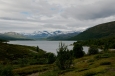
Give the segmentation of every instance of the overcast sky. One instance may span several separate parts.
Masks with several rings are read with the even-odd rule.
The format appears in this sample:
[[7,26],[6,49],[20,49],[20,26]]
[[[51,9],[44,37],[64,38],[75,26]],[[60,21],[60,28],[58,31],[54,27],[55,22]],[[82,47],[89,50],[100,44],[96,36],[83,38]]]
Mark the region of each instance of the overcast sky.
[[90,27],[94,26],[98,24],[107,22],[115,20],[115,0],[0,0],[0,32],[14,31],[15,32],[25,32],[42,31],[44,30],[49,31],[62,30],[62,31],[83,30]]

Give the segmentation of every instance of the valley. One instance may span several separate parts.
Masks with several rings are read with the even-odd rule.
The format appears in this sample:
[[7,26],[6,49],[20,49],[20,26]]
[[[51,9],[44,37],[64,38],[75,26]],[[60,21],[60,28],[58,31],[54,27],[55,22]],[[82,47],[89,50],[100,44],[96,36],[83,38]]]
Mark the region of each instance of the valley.
[[[2,34],[1,33],[0,48],[0,75],[2,76],[6,75],[7,76],[24,76],[37,74],[39,76],[77,76],[75,75],[82,76],[91,76],[96,75],[101,76],[105,75],[110,76],[114,76],[115,74],[115,60],[114,62],[115,57],[115,53],[114,48],[115,50],[115,46],[114,42],[115,42],[114,30],[110,30],[113,29],[115,29],[114,26],[114,22],[111,22],[107,23],[101,24],[90,28],[78,34],[77,31],[73,36],[73,37],[70,36],[69,40],[77,40],[76,42],[74,41],[68,41],[72,43],[67,44],[66,42],[64,45],[64,41],[62,41],[60,44],[58,40],[56,45],[57,47],[57,49],[55,49],[55,53],[47,50],[49,49],[44,50],[40,48],[42,47],[36,46],[36,44],[41,41],[36,42],[38,41],[33,42],[35,43],[35,46],[32,46],[32,42],[26,41],[28,45],[19,45],[19,42],[15,44],[8,44],[8,40],[12,40],[8,38],[13,38],[15,37],[15,40],[19,40],[17,39],[16,38],[26,39],[26,38],[30,39],[29,38],[24,36],[28,34],[17,34],[19,33],[10,32]],[[59,37],[66,37],[63,39],[64,38],[59,38],[59,40],[65,40],[68,38],[69,34],[73,34],[71,33],[60,33],[58,30],[57,36],[54,36],[54,39],[52,35],[52,40],[53,40],[54,40]],[[41,45],[46,48],[47,47],[52,48],[54,44],[48,41],[45,42],[49,43],[45,46]],[[83,46],[88,46],[89,48],[87,52],[87,53],[83,51]],[[74,46],[70,49],[69,50],[67,45],[71,45],[70,44]],[[46,38],[46,30],[45,33],[39,35],[40,36],[45,34],[44,38],[45,36]],[[34,34],[33,36],[37,36],[38,34]],[[52,46],[49,46],[47,45],[52,44]],[[49,35],[48,34],[47,32],[47,38]],[[97,50],[100,49],[101,49],[101,51]],[[56,42],[55,41],[51,41],[52,42]],[[56,35],[56,33],[53,34]],[[21,41],[24,42],[24,41],[25,40]],[[39,43],[42,44],[44,43]],[[110,50],[112,49],[113,51]],[[69,65],[64,65],[67,64]]]

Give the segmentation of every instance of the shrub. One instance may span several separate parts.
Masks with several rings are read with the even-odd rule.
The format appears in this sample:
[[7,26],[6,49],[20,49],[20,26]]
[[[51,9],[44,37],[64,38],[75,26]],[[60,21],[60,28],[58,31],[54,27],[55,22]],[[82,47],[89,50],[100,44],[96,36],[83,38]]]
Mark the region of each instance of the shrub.
[[12,67],[10,66],[5,66],[5,67],[2,65],[0,65],[0,76],[14,76],[12,71]]
[[82,45],[78,43],[76,43],[75,45],[74,43],[73,51],[74,57],[79,58],[84,56],[84,53]]
[[55,62],[56,58],[55,54],[49,52],[48,54],[47,52],[47,56],[48,64],[51,64]]
[[59,69],[64,70],[70,68],[71,63],[72,65],[73,57],[73,52],[68,50],[67,46],[65,46],[65,44],[60,43],[59,46],[59,48],[57,52],[57,56],[56,65],[57,65]]
[[88,51],[88,53],[89,55],[98,54],[99,52],[98,48],[95,47],[97,46],[91,46]]

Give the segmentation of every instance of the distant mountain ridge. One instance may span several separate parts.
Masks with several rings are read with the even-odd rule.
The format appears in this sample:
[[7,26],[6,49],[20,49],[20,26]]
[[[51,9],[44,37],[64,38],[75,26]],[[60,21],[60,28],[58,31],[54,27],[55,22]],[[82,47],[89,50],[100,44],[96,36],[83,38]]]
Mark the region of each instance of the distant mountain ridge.
[[97,25],[86,30],[82,32],[78,35],[71,38],[69,39],[72,40],[82,40],[95,39],[107,37],[110,37],[115,36],[115,21],[113,21],[111,22],[105,23]]
[[[38,39],[42,38],[40,39],[44,38],[47,39],[48,38],[49,40],[49,37],[62,36],[60,35],[67,35],[71,33],[75,33],[79,31],[61,31],[57,30],[59,31],[36,31],[32,33],[20,33],[23,35],[30,38],[34,39]],[[76,35],[77,35],[77,34],[76,33]],[[68,36],[66,36],[66,37],[67,37]],[[54,40],[55,40],[55,39],[54,38]]]
[[9,32],[1,33],[0,35],[0,39],[13,40],[17,40],[30,39],[36,39],[34,40],[38,39],[41,40],[39,39],[45,40],[43,39],[52,40],[56,40],[60,39],[61,40],[67,39],[76,35],[80,32],[76,31],[62,31],[56,30],[58,31],[36,31],[32,33],[23,33]]

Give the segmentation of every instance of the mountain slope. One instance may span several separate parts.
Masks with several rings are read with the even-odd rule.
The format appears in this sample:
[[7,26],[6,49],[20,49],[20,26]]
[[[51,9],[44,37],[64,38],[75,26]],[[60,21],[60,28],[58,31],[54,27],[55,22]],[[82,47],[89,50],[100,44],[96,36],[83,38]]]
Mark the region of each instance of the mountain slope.
[[75,32],[71,33],[63,34],[55,36],[51,36],[46,39],[50,40],[68,40],[70,38],[75,36],[79,34],[81,32]]
[[25,36],[15,32],[7,32],[5,33],[4,34],[4,35],[15,38],[27,38]]
[[18,33],[14,32],[8,32],[4,33],[0,33],[0,39],[7,40],[26,40],[29,39],[24,36]]
[[82,40],[93,39],[106,37],[113,36],[115,36],[115,21],[111,22],[100,24],[96,26],[90,28],[84,31],[78,35],[76,36],[71,38],[71,40]]

